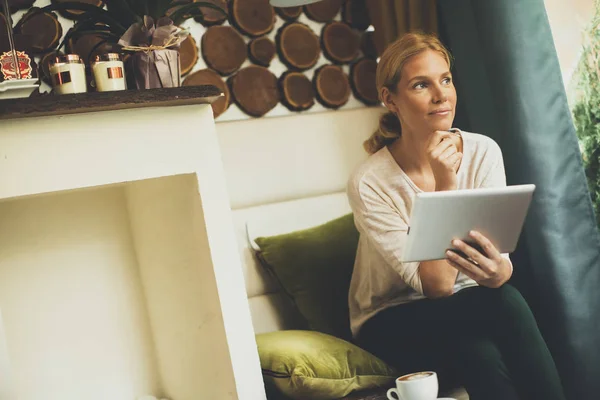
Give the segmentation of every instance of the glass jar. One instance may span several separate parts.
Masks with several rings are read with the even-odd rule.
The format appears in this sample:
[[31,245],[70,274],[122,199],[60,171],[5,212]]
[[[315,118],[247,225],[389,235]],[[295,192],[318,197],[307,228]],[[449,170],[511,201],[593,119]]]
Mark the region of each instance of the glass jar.
[[109,91],[126,90],[126,82],[124,70],[124,65],[122,56],[118,53],[108,53],[97,56],[92,64],[92,68],[96,89],[101,92]]
[[54,91],[59,94],[70,94],[87,92],[87,84],[85,70],[85,65],[79,56],[75,54],[68,54],[54,57],[48,65]]

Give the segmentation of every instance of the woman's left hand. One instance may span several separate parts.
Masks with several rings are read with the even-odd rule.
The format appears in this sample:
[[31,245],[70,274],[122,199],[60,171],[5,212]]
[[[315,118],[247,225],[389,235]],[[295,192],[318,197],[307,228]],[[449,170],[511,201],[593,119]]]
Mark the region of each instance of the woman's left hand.
[[451,251],[446,251],[447,262],[452,266],[472,279],[480,285],[492,288],[497,288],[501,286],[509,279],[512,274],[512,268],[509,260],[503,257],[489,239],[480,233],[472,230],[469,235],[481,248],[482,252],[473,247],[461,240],[452,240],[453,247],[463,252],[469,259],[467,259]]

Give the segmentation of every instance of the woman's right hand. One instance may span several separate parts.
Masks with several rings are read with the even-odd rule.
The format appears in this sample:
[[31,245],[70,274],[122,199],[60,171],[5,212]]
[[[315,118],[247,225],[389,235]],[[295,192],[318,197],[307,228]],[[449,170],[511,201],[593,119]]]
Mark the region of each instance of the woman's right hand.
[[428,148],[428,156],[430,165],[436,182],[435,191],[454,190],[457,188],[457,171],[462,159],[462,153],[458,152],[458,145],[453,138],[457,137],[449,131],[436,131],[431,137]]

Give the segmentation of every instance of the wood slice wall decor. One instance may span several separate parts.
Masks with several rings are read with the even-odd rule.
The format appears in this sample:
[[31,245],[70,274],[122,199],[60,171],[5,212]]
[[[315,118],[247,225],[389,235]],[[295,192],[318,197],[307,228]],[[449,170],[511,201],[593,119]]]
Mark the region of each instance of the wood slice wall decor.
[[14,31],[15,33],[24,35],[28,37],[29,46],[29,51],[34,55],[38,55],[49,51],[57,47],[62,36],[63,32],[62,27],[57,18],[56,14],[49,12],[40,13],[38,7],[34,7],[24,14],[20,21],[16,25]]
[[203,25],[207,27],[224,24],[228,17],[228,11],[227,2],[224,0],[194,0],[195,3],[200,1],[210,3],[222,9],[222,12],[218,10],[212,8],[206,7],[199,7],[203,14],[202,18],[198,17],[194,18],[196,22],[200,22]]
[[[51,0],[51,2],[55,4],[76,2],[77,3],[83,3],[93,5],[101,8],[104,4],[104,0]],[[58,13],[66,18],[71,19],[78,19],[84,12],[77,10],[62,10]]]
[[216,101],[212,103],[213,114],[215,118],[217,117],[227,110],[231,102],[230,92],[227,85],[219,75],[215,71],[208,69],[202,69],[187,76],[183,82],[183,86],[215,85],[223,92],[224,96]]
[[347,76],[344,72],[341,67],[333,65],[324,65],[316,70],[313,79],[313,83],[315,90],[317,99],[324,107],[336,109],[342,106],[348,102],[351,92],[349,81]]
[[205,61],[208,66],[219,73],[224,76],[230,75],[239,69],[247,58],[247,51],[246,44],[240,34],[232,26],[214,26],[207,29],[202,36],[201,47],[202,45],[202,54]]
[[371,25],[371,23],[367,7],[366,6],[366,0],[345,0],[342,11],[342,20],[358,30],[364,31]]
[[255,117],[260,117],[264,115],[276,106],[280,99],[279,94],[277,77],[266,68],[259,66],[251,65],[240,70],[228,80],[232,97],[236,104],[246,113]]
[[301,72],[287,71],[279,78],[279,86],[282,102],[290,111],[304,111],[309,109],[314,105],[315,101],[314,89],[310,80]]
[[351,62],[358,56],[359,52],[360,39],[355,31],[346,23],[337,21],[333,21],[325,25],[321,34],[321,42],[325,56],[331,61],[338,64],[345,64]]
[[279,30],[276,37],[277,46],[277,50],[281,60],[289,69],[302,71],[312,68],[318,62],[320,55],[320,45],[318,36],[307,25],[297,22],[293,22],[284,25]]
[[86,65],[89,65],[91,60],[97,55],[108,52],[120,52],[120,48],[117,44],[109,43],[105,43],[99,46],[97,45],[105,39],[94,33],[85,34],[75,39],[72,38],[67,41],[67,51],[70,53],[78,54],[84,61]]
[[274,7],[276,13],[283,19],[287,21],[295,21],[302,13],[302,7],[300,6],[293,6],[291,7]]
[[360,47],[362,52],[364,56],[374,59],[378,59],[378,54],[375,43],[373,31],[367,31],[362,34],[360,42]]
[[376,79],[377,63],[375,60],[367,58],[363,58],[352,65],[350,75],[350,81],[353,92],[357,98],[366,104],[371,105],[375,105],[379,103],[378,93],[376,85]]
[[9,9],[10,13],[14,13],[19,10],[24,10],[28,9],[33,6],[36,0],[10,0],[8,1]]
[[274,27],[276,21],[274,8],[270,5],[269,0],[230,0],[230,15],[231,23],[239,30],[246,35],[253,37],[258,37],[269,33]]
[[275,45],[272,40],[265,36],[257,38],[250,41],[248,45],[248,54],[251,61],[256,64],[261,66],[268,67],[270,64],[276,53],[276,49]]
[[319,22],[328,22],[332,20],[339,12],[341,8],[343,0],[322,0],[315,3],[312,3],[304,6],[304,11],[308,18],[314,21]]
[[193,35],[188,35],[186,39],[181,43],[179,50],[180,56],[180,60],[181,76],[187,75],[193,68],[196,64],[198,60],[198,48],[196,42],[192,36]]

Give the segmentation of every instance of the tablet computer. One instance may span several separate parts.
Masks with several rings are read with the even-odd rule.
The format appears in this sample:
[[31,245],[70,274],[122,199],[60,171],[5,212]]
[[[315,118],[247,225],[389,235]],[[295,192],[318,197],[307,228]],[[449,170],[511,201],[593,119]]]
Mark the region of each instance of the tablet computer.
[[494,188],[464,189],[460,190],[418,193],[414,200],[410,217],[408,230],[402,257],[403,262],[438,260],[446,258],[445,253],[448,249],[452,249],[451,240],[461,239],[470,244],[475,244],[469,234],[469,230],[477,230],[489,239],[501,253],[510,253],[515,250],[536,186],[532,184]]

